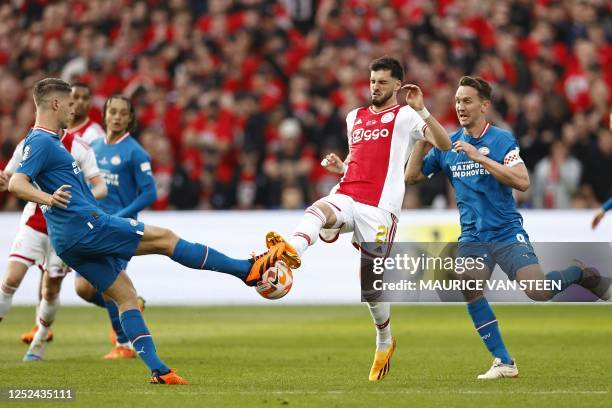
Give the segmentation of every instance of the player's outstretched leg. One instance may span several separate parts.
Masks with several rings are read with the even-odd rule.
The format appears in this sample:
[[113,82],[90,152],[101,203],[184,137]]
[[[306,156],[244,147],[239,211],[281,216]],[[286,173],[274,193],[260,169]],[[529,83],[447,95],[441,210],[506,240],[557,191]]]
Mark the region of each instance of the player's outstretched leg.
[[553,291],[553,296],[563,291],[573,284],[577,284],[592,292],[596,296],[600,299],[605,300],[609,300],[611,296],[610,289],[611,279],[601,276],[600,272],[595,268],[586,266],[581,260],[574,259],[566,269],[558,271],[552,271],[546,274],[546,279],[555,281],[560,283],[560,290]]
[[390,361],[396,347],[395,339],[391,336],[390,321],[390,304],[387,302],[368,302],[368,307],[376,327],[377,334],[376,339],[376,350],[373,363],[369,375],[369,381],[380,381],[384,379],[390,370]]
[[274,231],[270,232],[266,235],[266,246],[270,248],[280,243],[286,243],[286,248],[283,259],[288,266],[293,269],[299,268],[301,264],[301,257],[306,250],[318,240],[322,228],[339,228],[343,225],[344,219],[343,215],[336,206],[322,199],[321,199],[306,209],[302,219],[297,226],[292,236],[289,240],[285,240],[281,235]]
[[485,373],[478,376],[478,379],[489,379],[518,377],[518,369],[515,362],[510,356],[502,339],[497,320],[493,311],[485,297],[481,296],[468,303],[467,309],[473,321],[476,330],[487,348],[494,358],[493,366]]
[[47,341],[50,328],[54,321],[58,310],[60,306],[59,295],[61,288],[61,283],[64,277],[58,277],[52,278],[46,270],[43,275],[42,294],[42,298],[38,308],[38,314],[37,318],[38,322],[38,328],[22,361],[39,361],[43,359],[44,354],[48,340]]
[[157,254],[166,255],[176,262],[193,269],[208,270],[229,274],[237,277],[250,286],[256,285],[265,271],[276,263],[285,254],[285,243],[275,244],[268,252],[258,256],[254,256],[250,259],[234,259],[206,245],[189,242],[180,238],[170,230],[150,225],[146,225],[141,239],[136,249],[135,255]]
[[105,295],[107,295],[117,303],[119,309],[121,326],[135,349],[138,355],[149,368],[152,374],[150,383],[176,385],[187,384],[188,382],[171,369],[158,357],[153,339],[142,317],[142,315],[138,307],[137,295],[132,283],[125,271],[122,271],[110,287],[105,291]]

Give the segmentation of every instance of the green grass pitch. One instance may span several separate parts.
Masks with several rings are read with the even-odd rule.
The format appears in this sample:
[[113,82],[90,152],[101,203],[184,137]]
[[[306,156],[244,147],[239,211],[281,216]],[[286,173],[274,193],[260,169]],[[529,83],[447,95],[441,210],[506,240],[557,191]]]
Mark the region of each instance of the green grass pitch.
[[[104,310],[92,307],[65,307],[60,310],[54,329],[55,339],[48,347],[45,362],[21,363],[26,347],[17,340],[20,333],[31,328],[34,308],[15,307],[0,325],[0,387],[70,387],[76,390],[75,402],[47,403],[43,406],[130,407],[138,406],[177,407],[240,407],[244,406],[285,407],[385,407],[389,406],[440,407],[604,407],[612,406],[612,308],[603,306],[538,305],[494,307],[507,345],[519,364],[521,378],[498,381],[480,382],[474,378],[489,367],[491,359],[474,330],[463,305],[423,306],[395,305],[392,311],[392,330],[398,343],[388,377],[381,383],[369,383],[367,378],[374,349],[374,330],[366,306],[350,306],[190,307],[148,307],[145,316],[162,358],[190,381],[191,385],[178,387],[148,385],[148,369],[139,361],[102,361],[101,356],[110,350],[108,322]],[[7,406],[31,406],[40,404],[0,402]]]

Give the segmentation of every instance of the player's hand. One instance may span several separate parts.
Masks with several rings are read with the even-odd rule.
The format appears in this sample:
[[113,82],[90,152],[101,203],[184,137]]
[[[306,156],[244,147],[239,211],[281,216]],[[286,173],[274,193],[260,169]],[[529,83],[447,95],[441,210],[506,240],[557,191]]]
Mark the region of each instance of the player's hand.
[[601,207],[595,215],[592,221],[592,229],[594,230],[605,216],[605,212]]
[[471,159],[476,162],[485,156],[477,150],[473,145],[464,141],[458,141],[453,144],[453,149],[458,153],[463,152]]
[[423,95],[422,91],[417,85],[413,84],[407,84],[403,86],[402,85],[401,89],[407,89],[406,99],[406,103],[415,110],[418,111],[422,110],[424,108]]
[[340,174],[344,174],[344,164],[342,160],[334,153],[329,153],[331,154],[326,155],[324,159],[321,161],[321,165],[325,168],[330,172]]
[[66,209],[70,201],[72,194],[67,190],[72,187],[69,185],[63,185],[57,189],[49,199],[47,205],[51,206],[55,206]]

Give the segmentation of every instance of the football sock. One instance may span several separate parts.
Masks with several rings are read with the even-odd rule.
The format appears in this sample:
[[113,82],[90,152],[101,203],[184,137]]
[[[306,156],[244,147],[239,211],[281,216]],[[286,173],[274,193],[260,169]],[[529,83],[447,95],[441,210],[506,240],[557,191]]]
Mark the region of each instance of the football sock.
[[38,329],[32,341],[33,344],[40,344],[45,341],[46,341],[49,329],[55,319],[55,317],[60,305],[59,297],[51,302],[49,302],[43,298],[40,302],[39,306],[38,315]]
[[195,269],[204,269],[229,274],[237,277],[241,279],[245,279],[249,272],[252,264],[250,260],[242,260],[231,258],[221,253],[210,247],[201,244],[188,242],[180,238],[172,255],[171,259],[185,266]]
[[556,271],[551,271],[545,275],[546,279],[555,282],[559,282],[561,287],[558,290],[555,286],[551,290],[555,295],[563,291],[573,284],[579,282],[582,278],[583,271],[580,267],[574,265],[562,270]]
[[321,229],[326,223],[326,217],[320,209],[314,206],[310,206],[306,210],[304,215],[297,227],[293,235],[289,240],[289,242],[296,250],[300,256],[305,252],[308,247],[314,244],[317,240]]
[[487,348],[494,357],[500,358],[503,364],[511,364],[512,360],[503,342],[496,317],[487,300],[483,297],[467,304],[467,308],[477,331]]
[[144,361],[151,371],[157,370],[162,374],[166,374],[171,370],[163,363],[157,355],[155,346],[153,340],[143,319],[141,312],[137,309],[132,309],[121,313],[120,320],[123,329],[140,358]]
[[113,300],[109,300],[105,304],[111,323],[113,330],[115,331],[117,343],[122,344],[122,345],[129,342],[129,340],[126,335],[121,325],[121,323],[118,308],[116,304]]
[[15,292],[16,288],[11,287],[3,283],[0,286],[0,322],[4,318],[10,308],[12,304],[12,299]]
[[89,302],[94,304],[100,307],[104,308],[106,307],[105,303],[106,303],[102,295],[99,291],[96,291],[92,298],[88,300],[90,301]]
[[386,302],[368,302],[368,307],[376,326],[377,333],[376,340],[376,351],[386,351],[391,345],[390,311],[390,303]]

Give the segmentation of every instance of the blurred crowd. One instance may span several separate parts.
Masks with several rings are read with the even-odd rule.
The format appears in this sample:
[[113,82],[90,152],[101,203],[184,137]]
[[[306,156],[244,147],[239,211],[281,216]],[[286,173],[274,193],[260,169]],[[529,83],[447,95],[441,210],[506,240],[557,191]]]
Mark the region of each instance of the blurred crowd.
[[[99,121],[104,100],[113,93],[123,93],[134,101],[138,118],[137,138],[151,155],[159,194],[154,209],[299,208],[326,194],[339,177],[324,171],[318,162],[330,151],[346,156],[345,116],[352,108],[369,103],[369,61],[384,54],[399,58],[407,68],[405,81],[418,84],[425,93],[427,107],[450,132],[457,128],[453,96],[459,78],[465,74],[478,75],[493,83],[494,95],[491,122],[514,131],[531,176],[532,188],[516,197],[522,207],[551,208],[596,207],[612,193],[612,133],[609,126],[612,89],[612,3],[606,0],[277,0],[61,0],[11,0],[0,4],[0,166],[4,165],[34,119],[34,107],[29,93],[34,82],[48,75],[88,83],[93,93],[91,117]],[[454,204],[446,179],[441,177],[407,190],[405,208],[451,208]],[[14,210],[18,203],[5,194],[0,205]]]

